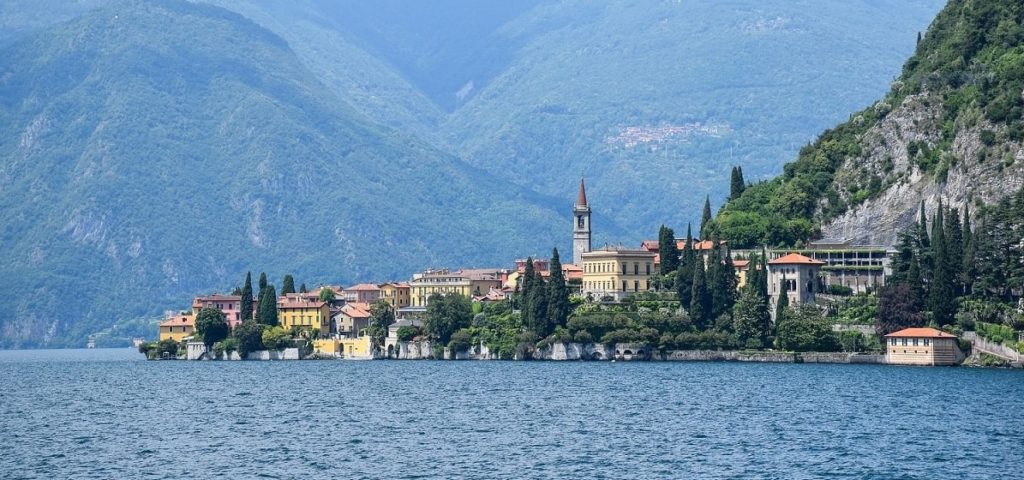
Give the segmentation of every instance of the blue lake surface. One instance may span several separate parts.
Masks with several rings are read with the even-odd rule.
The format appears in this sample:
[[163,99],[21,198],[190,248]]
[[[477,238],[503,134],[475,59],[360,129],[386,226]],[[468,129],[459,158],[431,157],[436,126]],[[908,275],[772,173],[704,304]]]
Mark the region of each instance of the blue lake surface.
[[109,350],[0,351],[0,478],[582,478],[951,478],[1006,479],[1024,477],[1024,371],[962,368],[923,368],[857,365],[698,363],[460,362],[415,361],[311,362],[147,362],[131,349]]

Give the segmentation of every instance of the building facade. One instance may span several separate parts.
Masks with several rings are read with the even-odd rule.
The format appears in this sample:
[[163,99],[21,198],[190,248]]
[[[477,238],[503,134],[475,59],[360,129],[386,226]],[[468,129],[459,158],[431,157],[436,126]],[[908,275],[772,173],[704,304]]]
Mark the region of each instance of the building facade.
[[502,285],[503,271],[499,269],[465,269],[454,271],[446,269],[428,271],[415,275],[410,283],[411,307],[427,307],[431,295],[457,294],[470,298],[476,296],[485,295],[493,288],[500,289]]
[[823,285],[820,275],[820,269],[825,263],[796,253],[792,253],[767,262],[768,268],[768,291],[771,301],[771,310],[773,317],[780,297],[785,294],[790,305],[802,303],[815,303],[816,294],[821,292]]
[[316,300],[309,300],[290,297],[279,298],[278,309],[278,318],[280,326],[287,330],[293,329],[293,327],[308,331],[317,330],[323,334],[328,334],[330,330],[329,315],[329,306],[327,302]]
[[343,306],[334,316],[332,320],[334,325],[335,332],[341,336],[349,338],[354,338],[360,336],[364,330],[368,328],[371,320],[370,305],[366,303],[356,302],[350,302]]
[[411,304],[410,291],[410,284],[403,282],[390,282],[380,285],[379,291],[379,298],[384,300],[396,311],[401,308],[407,307]]
[[587,201],[584,181],[581,179],[579,187],[578,196],[573,211],[574,216],[573,225],[573,264],[578,265],[582,264],[582,257],[584,253],[591,251],[591,209]]
[[931,328],[910,328],[891,333],[885,336],[886,350],[886,362],[890,364],[911,365],[955,365],[958,361],[961,354],[954,335]]
[[179,313],[168,315],[168,318],[159,324],[159,340],[161,341],[170,339],[176,342],[180,342],[194,334],[195,330],[195,316],[190,313]]
[[357,302],[370,304],[376,302],[380,297],[380,289],[378,285],[374,284],[365,283],[363,284],[358,284],[348,288],[344,289],[343,294],[344,299],[349,302]]
[[645,250],[636,250],[621,248],[606,247],[588,252],[582,254],[582,295],[596,301],[610,297],[615,301],[620,301],[630,294],[650,290],[650,277],[656,274],[654,267],[655,254]]
[[[195,297],[192,306],[193,314],[198,315],[199,311],[204,308],[214,308],[224,313],[226,321],[232,329],[243,321],[240,315],[240,311],[241,295],[225,295],[213,294],[215,295]],[[254,300],[254,312],[256,307]]]

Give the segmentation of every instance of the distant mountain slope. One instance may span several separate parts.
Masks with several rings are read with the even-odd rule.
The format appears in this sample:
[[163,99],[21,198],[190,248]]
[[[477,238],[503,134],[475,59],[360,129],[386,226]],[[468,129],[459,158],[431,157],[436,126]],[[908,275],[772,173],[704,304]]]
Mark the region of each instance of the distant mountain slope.
[[706,193],[719,203],[732,165],[742,164],[749,180],[772,174],[816,133],[879,97],[913,48],[915,38],[941,6],[939,1],[882,1],[826,2],[789,0],[761,2],[557,2],[538,6],[497,31],[497,40],[521,45],[508,68],[451,115],[444,128],[455,151],[474,164],[545,193],[556,193],[565,171],[587,175],[595,201],[620,224],[635,231],[633,239],[651,235],[651,226],[664,222],[679,226],[698,217]]
[[235,13],[210,6],[163,0],[119,3],[17,41],[0,52],[0,131],[12,133],[0,136],[0,250],[6,255],[0,271],[10,303],[0,314],[0,346],[81,345],[86,335],[118,321],[185,305],[193,293],[238,285],[247,269],[265,269],[275,281],[288,271],[306,283],[406,276],[414,268],[464,263],[474,265],[506,263],[511,255],[564,236],[566,214],[542,206],[556,202],[507,186],[412,137],[378,126],[331,94],[301,63],[284,40]]
[[[781,177],[746,190],[741,198],[726,205],[717,220],[723,235],[741,244],[791,242],[812,235],[886,245],[894,244],[899,232],[915,219],[922,200],[931,213],[940,200],[951,206],[976,210],[983,204],[992,203],[1018,190],[1024,183],[1024,26],[1024,5],[1014,0],[971,1],[953,0],[938,14],[890,92],[873,106],[850,116],[850,120],[824,133],[814,144],[805,148]],[[780,235],[783,223],[804,227]]]

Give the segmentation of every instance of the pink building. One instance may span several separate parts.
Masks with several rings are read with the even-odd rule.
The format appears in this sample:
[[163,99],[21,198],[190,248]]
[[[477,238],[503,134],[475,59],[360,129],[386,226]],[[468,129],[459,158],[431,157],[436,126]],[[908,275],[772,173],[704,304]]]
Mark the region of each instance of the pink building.
[[[192,307],[193,313],[197,315],[202,308],[214,308],[219,310],[224,313],[229,326],[232,328],[241,323],[240,312],[241,295],[227,295],[213,294],[215,295],[195,297]],[[253,305],[255,311],[256,305],[254,300]]]

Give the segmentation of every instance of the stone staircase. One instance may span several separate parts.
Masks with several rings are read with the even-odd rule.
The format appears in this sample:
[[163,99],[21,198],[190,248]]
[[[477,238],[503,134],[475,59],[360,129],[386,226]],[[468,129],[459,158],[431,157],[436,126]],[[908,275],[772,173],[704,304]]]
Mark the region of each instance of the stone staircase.
[[962,337],[971,342],[973,352],[980,352],[995,356],[1010,362],[1014,366],[1018,368],[1022,366],[1022,357],[1021,353],[1014,349],[998,343],[992,342],[981,337],[975,332],[971,331],[963,333]]

